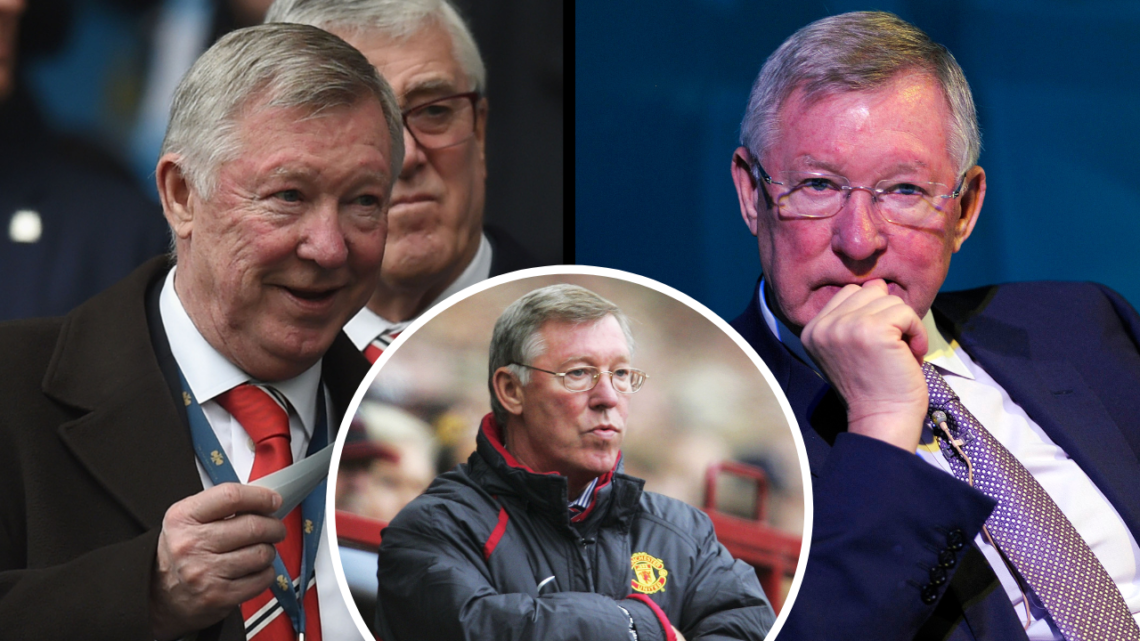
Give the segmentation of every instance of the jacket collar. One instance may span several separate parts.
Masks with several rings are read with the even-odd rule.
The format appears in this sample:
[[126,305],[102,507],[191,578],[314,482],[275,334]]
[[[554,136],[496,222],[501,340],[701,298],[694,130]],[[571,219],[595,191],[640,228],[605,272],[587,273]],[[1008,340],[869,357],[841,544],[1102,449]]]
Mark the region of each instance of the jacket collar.
[[613,468],[599,479],[594,489],[594,495],[588,507],[572,519],[568,507],[568,479],[557,472],[539,473],[518,461],[505,447],[501,435],[501,429],[490,412],[483,418],[477,438],[477,456],[483,460],[498,479],[488,482],[488,491],[515,494],[555,522],[568,524],[591,523],[609,510],[613,519],[627,523],[633,506],[638,504],[644,481],[623,474],[623,457],[620,453]]
[[[1133,532],[1140,531],[1140,496],[1134,491],[1140,484],[1140,467],[1119,422],[1111,415],[1092,387],[1070,359],[1059,356],[1059,347],[1031,344],[1031,335],[1048,334],[1066,335],[1066,331],[1030,332],[1025,328],[1008,324],[1003,319],[1009,317],[1011,307],[1021,307],[1023,302],[1013,290],[1005,292],[997,286],[940,295],[933,308],[939,322],[1009,395],[1089,477],[1114,506]],[[1058,324],[1063,320],[1055,318],[1029,318],[1028,323]],[[1028,316],[1018,309],[1018,317]]]
[[[176,395],[155,352],[170,354],[161,328],[152,328],[147,313],[147,296],[169,269],[169,259],[165,256],[152,259],[120,282],[73,310],[63,321],[53,356],[42,383],[44,394],[76,410],[76,418],[59,426],[61,438],[85,468],[146,529],[159,525],[170,504],[202,490],[183,410],[175,404]],[[342,332],[324,357],[325,382],[330,395],[337,426],[369,365]]]
[[760,312],[759,283],[754,289],[750,303],[741,315],[730,323],[755,350],[768,367],[788,399],[801,430],[813,475],[818,475],[827,458],[836,434],[835,425],[846,426],[846,414],[841,401],[828,383],[809,366],[794,356],[772,333]]

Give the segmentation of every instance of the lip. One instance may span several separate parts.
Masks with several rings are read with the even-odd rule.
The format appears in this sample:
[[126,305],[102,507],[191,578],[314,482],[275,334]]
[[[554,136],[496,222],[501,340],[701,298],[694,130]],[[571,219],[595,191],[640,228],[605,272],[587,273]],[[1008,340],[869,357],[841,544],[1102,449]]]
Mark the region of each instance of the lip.
[[337,304],[339,298],[337,294],[343,290],[344,286],[326,287],[292,287],[278,284],[278,289],[296,306],[306,312],[316,314],[328,312]]
[[412,205],[421,203],[434,202],[438,199],[428,194],[411,194],[413,195],[400,196],[391,200],[391,207],[395,207],[403,205]]
[[605,440],[611,440],[617,438],[621,435],[621,430],[611,425],[603,425],[591,429],[588,433],[593,435],[598,438]]

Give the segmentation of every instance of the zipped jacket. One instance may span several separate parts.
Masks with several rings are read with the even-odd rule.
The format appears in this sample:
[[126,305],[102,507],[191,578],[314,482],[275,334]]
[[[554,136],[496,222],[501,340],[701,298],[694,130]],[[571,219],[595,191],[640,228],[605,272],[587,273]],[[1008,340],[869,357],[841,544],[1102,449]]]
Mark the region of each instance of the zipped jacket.
[[598,480],[590,506],[572,519],[568,506],[567,478],[556,473],[538,474],[518,462],[504,447],[492,414],[483,419],[475,450],[468,462],[437,478],[425,493],[408,505],[383,532],[379,554],[377,630],[383,641],[532,640],[673,641],[675,626],[688,640],[713,639],[762,640],[775,616],[752,567],[732,557],[716,538],[711,522],[704,513],[678,500],[643,491],[644,481],[622,473],[621,456],[613,469]]

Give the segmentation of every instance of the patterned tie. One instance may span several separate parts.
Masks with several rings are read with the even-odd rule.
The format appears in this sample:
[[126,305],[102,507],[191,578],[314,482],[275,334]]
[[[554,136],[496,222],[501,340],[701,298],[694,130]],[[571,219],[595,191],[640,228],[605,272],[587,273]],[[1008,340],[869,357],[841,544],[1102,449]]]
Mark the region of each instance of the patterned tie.
[[380,334],[367,345],[364,350],[364,355],[370,363],[375,363],[383,352],[411,321],[392,326]]
[[[218,396],[216,401],[239,422],[255,444],[255,457],[249,480],[253,481],[292,464],[291,441],[288,412],[263,389],[248,383],[243,383]],[[267,588],[263,593],[241,605],[249,639],[260,641],[284,641],[296,638],[290,617],[276,604],[276,596]],[[295,578],[300,574],[303,544],[301,507],[296,507],[283,520],[287,530],[287,538],[275,546],[290,575]],[[320,640],[320,622],[315,585],[307,590],[304,605],[306,612],[306,639]],[[277,580],[287,584],[287,579],[281,575]],[[275,617],[264,623],[271,616]]]
[[[930,413],[942,412],[948,415],[945,421],[958,446],[969,460],[969,467],[946,438],[940,438],[940,446],[956,477],[970,483],[998,503],[986,523],[986,528],[1003,554],[1009,559],[1040,599],[1067,641],[1099,641],[1140,640],[1140,631],[1116,585],[1077,531],[1041,486],[1015,457],[992,436],[964,406],[932,364],[924,363],[923,368],[929,391]],[[928,416],[926,425],[938,433],[939,427]]]

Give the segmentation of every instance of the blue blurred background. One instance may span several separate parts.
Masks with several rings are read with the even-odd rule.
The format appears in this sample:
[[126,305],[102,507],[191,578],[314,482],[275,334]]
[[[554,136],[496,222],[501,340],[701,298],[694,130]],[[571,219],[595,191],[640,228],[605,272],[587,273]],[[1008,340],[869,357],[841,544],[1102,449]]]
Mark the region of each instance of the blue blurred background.
[[944,289],[958,289],[999,282],[1048,279],[1101,281],[1121,292],[1136,306],[1140,301],[1140,249],[1140,153],[1140,1],[881,2],[868,5],[844,1],[629,0],[621,2],[577,2],[576,15],[575,165],[576,263],[619,268],[652,277],[686,292],[726,318],[735,318],[748,302],[760,269],[755,240],[742,222],[729,168],[750,86],[767,56],[793,31],[823,16],[855,10],[887,10],[917,25],[951,50],[965,71],[977,102],[983,137],[980,165],[987,170],[988,190],[983,212],[972,237],[955,257]]

